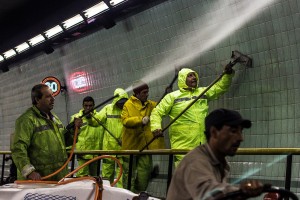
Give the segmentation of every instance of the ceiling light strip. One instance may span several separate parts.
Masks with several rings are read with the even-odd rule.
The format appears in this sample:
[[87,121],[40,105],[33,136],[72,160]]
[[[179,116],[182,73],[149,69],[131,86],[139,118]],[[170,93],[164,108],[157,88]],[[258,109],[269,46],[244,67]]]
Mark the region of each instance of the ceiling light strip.
[[31,46],[35,46],[45,41],[46,40],[44,36],[41,34],[38,35],[28,41]]
[[104,3],[103,1],[101,2],[98,4],[97,4],[94,6],[84,11],[83,12],[85,17],[88,19],[92,17],[94,17],[108,10],[109,8],[106,3]]
[[12,50],[9,50],[4,53],[4,57],[7,59],[12,57],[16,55],[17,54],[15,50],[14,49],[10,49]]
[[29,49],[30,47],[28,43],[26,42],[25,42],[21,44],[16,47],[15,48],[18,53],[20,53],[25,51]]
[[111,6],[116,6],[127,1],[128,0],[111,0],[110,3]]
[[63,28],[59,25],[56,26],[44,32],[45,36],[49,39],[54,37],[58,35],[63,32]]
[[62,24],[65,29],[69,29],[84,22],[84,21],[83,17],[79,14],[63,22]]

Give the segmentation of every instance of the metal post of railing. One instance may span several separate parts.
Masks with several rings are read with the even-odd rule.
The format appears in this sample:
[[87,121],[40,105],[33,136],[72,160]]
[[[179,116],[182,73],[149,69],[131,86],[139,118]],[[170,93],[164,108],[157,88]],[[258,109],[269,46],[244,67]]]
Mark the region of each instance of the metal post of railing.
[[290,154],[287,156],[286,163],[286,168],[285,183],[285,189],[290,191],[291,183],[292,166],[292,164],[293,156],[294,155]]
[[[101,160],[97,160],[97,177],[101,176],[100,175],[100,169],[101,165],[100,167],[101,163]],[[100,155],[99,155],[97,156],[102,156]]]
[[173,154],[170,154],[169,157],[168,168],[168,172],[167,187],[167,192],[169,187],[169,186],[171,182],[172,176],[173,162],[173,158],[174,158]]
[[1,159],[3,159],[2,161],[2,165],[1,169],[2,167],[1,176],[1,184],[0,185],[4,184],[4,175],[5,161],[5,155],[7,154],[3,154],[3,158]]
[[130,190],[131,188],[131,182],[132,174],[133,160],[134,155],[132,154],[130,155],[129,164],[128,178],[127,182],[128,180],[127,189]]

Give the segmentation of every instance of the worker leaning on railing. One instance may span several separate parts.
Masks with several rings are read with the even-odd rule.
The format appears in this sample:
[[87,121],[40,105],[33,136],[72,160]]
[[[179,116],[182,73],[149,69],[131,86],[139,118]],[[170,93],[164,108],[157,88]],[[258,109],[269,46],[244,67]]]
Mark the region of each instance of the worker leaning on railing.
[[[52,90],[45,84],[38,84],[33,87],[31,91],[32,106],[16,120],[15,131],[12,148],[12,154],[13,160],[17,167],[18,171],[18,179],[22,180],[26,179],[37,180],[54,172],[62,166],[67,161],[66,144],[69,145],[73,142],[72,134],[66,130],[57,116],[51,112],[54,106],[54,101],[55,99],[52,94]],[[47,180],[54,180],[58,181],[68,173],[67,168],[66,168]],[[80,127],[82,123],[82,119],[76,119],[74,123],[76,127]]]

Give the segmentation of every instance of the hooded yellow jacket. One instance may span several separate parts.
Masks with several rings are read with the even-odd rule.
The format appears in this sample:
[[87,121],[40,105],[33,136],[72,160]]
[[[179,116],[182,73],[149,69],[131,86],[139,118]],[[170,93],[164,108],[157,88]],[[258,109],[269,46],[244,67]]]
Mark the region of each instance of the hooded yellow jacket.
[[[170,126],[169,131],[169,135],[172,149],[193,149],[201,143],[205,143],[206,141],[204,133],[204,120],[208,112],[208,102],[217,98],[227,91],[231,83],[232,78],[234,74],[226,74],[213,86],[195,103]],[[180,89],[166,95],[152,112],[150,119],[151,119],[151,131],[158,129],[162,129],[161,124],[163,115],[169,115],[172,121],[176,117],[196,98],[207,88],[205,87],[198,87],[199,81],[198,74],[194,71],[187,68],[183,68],[178,75],[178,88]],[[197,78],[197,87],[191,90],[187,90],[183,88],[189,88],[186,84],[186,80],[187,76],[190,72],[194,72]]]
[[114,93],[114,96],[118,95],[118,97],[114,98],[113,102],[112,103],[107,105],[98,112],[96,116],[99,120],[110,132],[110,133],[114,135],[112,136],[105,130],[103,142],[103,149],[106,150],[120,150],[121,148],[120,146],[114,137],[118,138],[116,139],[121,139],[123,125],[121,121],[121,112],[122,110],[115,105],[119,100],[124,98],[128,99],[128,94],[123,89],[119,88],[117,88]]

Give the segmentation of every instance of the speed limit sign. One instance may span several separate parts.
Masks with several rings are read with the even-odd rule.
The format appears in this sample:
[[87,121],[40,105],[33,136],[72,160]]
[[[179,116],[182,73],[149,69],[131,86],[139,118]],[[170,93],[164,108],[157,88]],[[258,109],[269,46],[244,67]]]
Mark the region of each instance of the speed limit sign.
[[61,89],[61,84],[59,80],[55,77],[51,76],[44,78],[42,82],[43,83],[49,86],[49,87],[52,91],[53,92],[53,96],[56,96],[60,93]]

